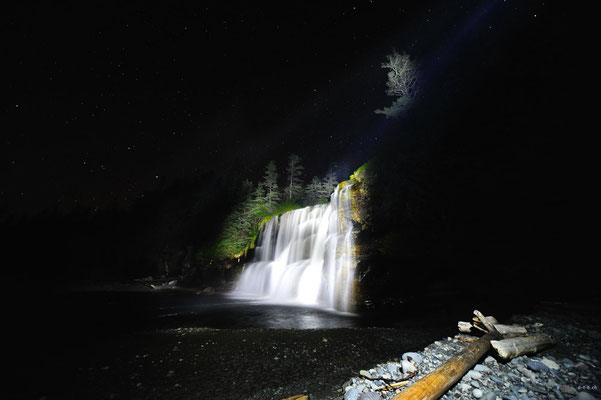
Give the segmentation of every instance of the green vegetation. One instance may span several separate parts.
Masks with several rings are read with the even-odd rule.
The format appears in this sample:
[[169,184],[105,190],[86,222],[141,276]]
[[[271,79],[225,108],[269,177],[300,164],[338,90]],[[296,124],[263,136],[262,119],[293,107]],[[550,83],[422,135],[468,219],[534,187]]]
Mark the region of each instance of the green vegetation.
[[256,183],[246,180],[240,186],[240,200],[235,208],[227,217],[223,224],[221,232],[215,243],[208,244],[196,252],[196,259],[203,264],[211,264],[213,260],[239,258],[255,246],[255,242],[262,226],[272,218],[294,209],[327,202],[330,195],[339,183],[336,174],[331,168],[324,178],[313,177],[309,185],[304,185],[302,178],[303,167],[299,156],[291,154],[288,160],[282,192],[278,183],[279,175],[275,161],[270,161],[266,166],[262,181]]

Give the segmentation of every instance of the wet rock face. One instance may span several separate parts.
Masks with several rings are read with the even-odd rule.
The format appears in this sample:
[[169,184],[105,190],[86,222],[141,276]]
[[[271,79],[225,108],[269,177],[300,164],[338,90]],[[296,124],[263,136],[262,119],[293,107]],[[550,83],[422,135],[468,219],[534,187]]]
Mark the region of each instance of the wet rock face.
[[[549,315],[542,314],[534,316],[516,316],[512,322],[527,327],[529,334],[552,334],[557,339],[558,345],[535,355],[518,357],[508,362],[495,358],[495,354],[488,355],[463,376],[441,399],[530,400],[534,399],[559,400],[571,399],[586,400],[601,398],[601,391],[599,387],[601,372],[598,367],[601,359],[601,344],[596,329],[587,329],[560,321]],[[375,392],[383,399],[390,399],[403,388],[385,389],[385,382],[407,378],[410,385],[441,365],[468,345],[456,338],[449,337],[433,343],[420,352],[404,353],[401,358],[385,364],[379,364],[368,370],[364,376],[352,378],[344,389],[347,393],[352,390],[365,393]],[[407,373],[411,370],[409,363],[416,369],[417,375],[412,377]]]

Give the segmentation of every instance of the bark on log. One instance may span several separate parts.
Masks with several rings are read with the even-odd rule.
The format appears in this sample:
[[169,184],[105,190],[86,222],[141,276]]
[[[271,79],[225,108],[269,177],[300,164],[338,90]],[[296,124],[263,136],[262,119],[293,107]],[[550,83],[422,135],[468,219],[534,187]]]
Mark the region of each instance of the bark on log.
[[553,337],[546,335],[540,335],[536,336],[521,337],[499,340],[492,340],[491,343],[492,347],[496,350],[500,357],[504,359],[511,359],[523,354],[535,353],[555,344],[555,340]]
[[[486,319],[491,323],[496,325],[497,323],[498,325],[498,320],[493,316],[486,316]],[[476,322],[480,322],[480,319],[476,316],[471,319]]]
[[[502,324],[494,323],[494,327],[503,335],[518,336],[523,336],[527,335],[527,331],[524,327],[513,325],[506,325]],[[475,328],[481,330],[483,330],[476,325],[472,325],[472,323],[464,321],[458,321],[458,328],[459,332],[466,333],[470,333],[472,328]]]
[[517,335],[515,336],[523,335],[521,336],[527,335],[527,331],[525,327],[514,325],[513,325],[494,324],[495,328],[503,335]]
[[496,330],[486,334],[454,356],[445,363],[393,397],[392,400],[433,400],[437,399],[441,396],[467,372],[490,348],[491,344],[491,340],[499,339],[501,336]]
[[479,337],[471,335],[465,334],[458,334],[454,336],[454,338],[462,342],[465,342],[472,343],[479,339]]

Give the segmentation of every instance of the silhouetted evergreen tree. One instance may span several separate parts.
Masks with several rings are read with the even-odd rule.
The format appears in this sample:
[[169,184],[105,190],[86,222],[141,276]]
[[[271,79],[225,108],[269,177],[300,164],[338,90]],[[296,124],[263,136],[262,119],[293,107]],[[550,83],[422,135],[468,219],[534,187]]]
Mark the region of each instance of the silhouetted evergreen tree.
[[287,171],[285,198],[290,201],[300,200],[303,192],[303,183],[301,178],[304,168],[301,164],[301,160],[299,156],[295,154],[290,154],[288,160],[286,171]]

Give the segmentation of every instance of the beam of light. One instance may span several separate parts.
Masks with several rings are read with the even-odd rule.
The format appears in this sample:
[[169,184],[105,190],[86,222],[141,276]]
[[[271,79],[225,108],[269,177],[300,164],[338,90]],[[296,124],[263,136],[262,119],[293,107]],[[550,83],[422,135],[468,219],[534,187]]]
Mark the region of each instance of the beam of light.
[[439,74],[444,71],[453,57],[461,43],[479,26],[482,20],[500,0],[488,0],[482,4],[476,9],[459,30],[446,41],[434,52],[432,58],[425,64],[429,67],[423,72],[422,81],[422,85],[426,85],[430,81]]

